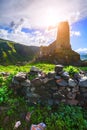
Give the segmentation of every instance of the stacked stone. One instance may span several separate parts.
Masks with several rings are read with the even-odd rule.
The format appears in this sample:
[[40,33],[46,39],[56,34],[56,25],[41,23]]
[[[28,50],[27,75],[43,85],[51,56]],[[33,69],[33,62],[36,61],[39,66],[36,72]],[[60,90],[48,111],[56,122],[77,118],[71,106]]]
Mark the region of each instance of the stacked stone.
[[[47,104],[50,105],[55,105],[60,103],[61,102],[72,105],[76,105],[85,106],[87,107],[87,73],[82,73],[82,72],[74,74],[73,78],[70,77],[69,73],[63,70],[63,66],[61,65],[56,65],[55,68],[54,72],[50,72],[47,74],[46,74],[40,70],[34,67],[32,67],[29,73],[27,73],[21,72],[14,76],[13,80],[12,81],[11,87],[14,89],[15,93],[20,95],[24,96],[27,102],[30,103],[36,104],[39,103],[43,105]],[[35,74],[35,78],[31,80],[28,79],[33,75]]]

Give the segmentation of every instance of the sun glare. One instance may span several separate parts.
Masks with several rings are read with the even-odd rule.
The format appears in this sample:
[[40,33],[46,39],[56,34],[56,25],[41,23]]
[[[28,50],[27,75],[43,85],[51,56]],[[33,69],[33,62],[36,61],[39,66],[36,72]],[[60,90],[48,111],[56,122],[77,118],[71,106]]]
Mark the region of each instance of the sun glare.
[[57,22],[57,18],[54,13],[53,10],[48,10],[47,15],[47,21],[46,21],[48,26],[51,25],[55,25]]
[[64,21],[67,19],[62,15],[59,13],[58,15],[58,12],[54,9],[50,9],[52,8],[48,9],[46,14],[45,17],[45,25],[48,26],[55,26],[57,23],[57,26],[59,22]]

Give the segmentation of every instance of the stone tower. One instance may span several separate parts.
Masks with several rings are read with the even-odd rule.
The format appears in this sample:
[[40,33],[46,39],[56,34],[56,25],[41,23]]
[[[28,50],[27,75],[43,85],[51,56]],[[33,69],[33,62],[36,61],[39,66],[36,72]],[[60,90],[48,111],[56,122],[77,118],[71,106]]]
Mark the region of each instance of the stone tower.
[[65,22],[60,22],[58,26],[57,36],[55,41],[48,46],[43,46],[41,47],[39,55],[37,59],[39,61],[44,61],[57,64],[70,65],[80,65],[81,60],[80,59],[80,55],[76,52],[72,50],[70,43],[70,32],[69,25],[67,21],[63,21]]
[[71,49],[70,40],[70,32],[69,25],[67,21],[63,22],[60,22],[58,26],[57,34],[56,43],[56,47],[57,51],[59,49]]

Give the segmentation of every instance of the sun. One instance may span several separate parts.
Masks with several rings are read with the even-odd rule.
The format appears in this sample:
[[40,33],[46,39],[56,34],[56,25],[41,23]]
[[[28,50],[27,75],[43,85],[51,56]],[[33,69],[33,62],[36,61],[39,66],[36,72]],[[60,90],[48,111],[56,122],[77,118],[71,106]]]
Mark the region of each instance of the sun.
[[59,13],[57,12],[59,11],[54,10],[56,9],[51,8],[46,11],[45,20],[45,25],[48,26],[53,26],[58,25],[58,23],[65,20],[65,17]]
[[52,9],[50,9],[49,11],[48,9],[47,16],[47,21],[46,21],[48,26],[51,25],[55,25],[57,22],[57,18]]

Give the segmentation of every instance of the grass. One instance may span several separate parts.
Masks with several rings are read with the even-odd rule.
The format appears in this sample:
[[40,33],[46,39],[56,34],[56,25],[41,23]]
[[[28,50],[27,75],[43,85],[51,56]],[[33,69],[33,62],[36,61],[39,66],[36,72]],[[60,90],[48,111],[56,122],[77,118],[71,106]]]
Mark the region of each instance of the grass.
[[87,67],[79,67],[81,70],[86,71],[87,71]]
[[[8,111],[2,113],[2,115],[0,119],[0,126],[2,126],[3,130],[12,130],[16,121],[20,120],[22,124],[18,129],[19,130],[24,130],[26,126],[28,130],[29,129],[30,129],[31,124],[37,124],[41,122],[44,122],[46,125],[46,130],[77,130],[87,130],[87,116],[84,115],[87,115],[87,110],[86,112],[83,108],[76,106],[72,106],[61,104],[58,106],[50,106],[52,107],[47,106],[43,106],[43,107],[38,105],[34,106],[27,106],[26,108],[26,104],[24,100],[19,98],[20,99],[15,100],[15,101],[17,105],[17,101],[20,103],[16,106],[13,105]],[[29,122],[26,122],[20,114],[27,113],[27,111],[31,112],[33,111]],[[7,115],[9,118],[9,120],[6,125],[5,118]]]
[[[17,74],[16,73],[21,71],[24,72],[29,72],[31,67],[34,66],[38,67],[40,69],[46,73],[54,71],[55,64],[54,66],[54,64],[44,63],[29,63],[31,64],[27,64],[23,66],[18,65],[20,66],[14,65],[4,66],[0,65],[0,72],[8,72],[13,74]],[[65,68],[64,66],[64,70],[70,73],[71,74],[72,73],[79,72],[79,70],[87,71],[87,67],[80,67],[66,66]]]
[[1,64],[0,68],[0,72],[8,72],[13,74],[17,74],[16,73],[21,71],[24,72],[29,72],[31,67],[34,66],[38,67],[38,68],[47,73],[50,71],[53,71],[54,69],[54,65],[53,64],[41,63],[37,63],[33,64],[35,63],[31,63],[23,66],[12,65],[6,66],[2,66]]

